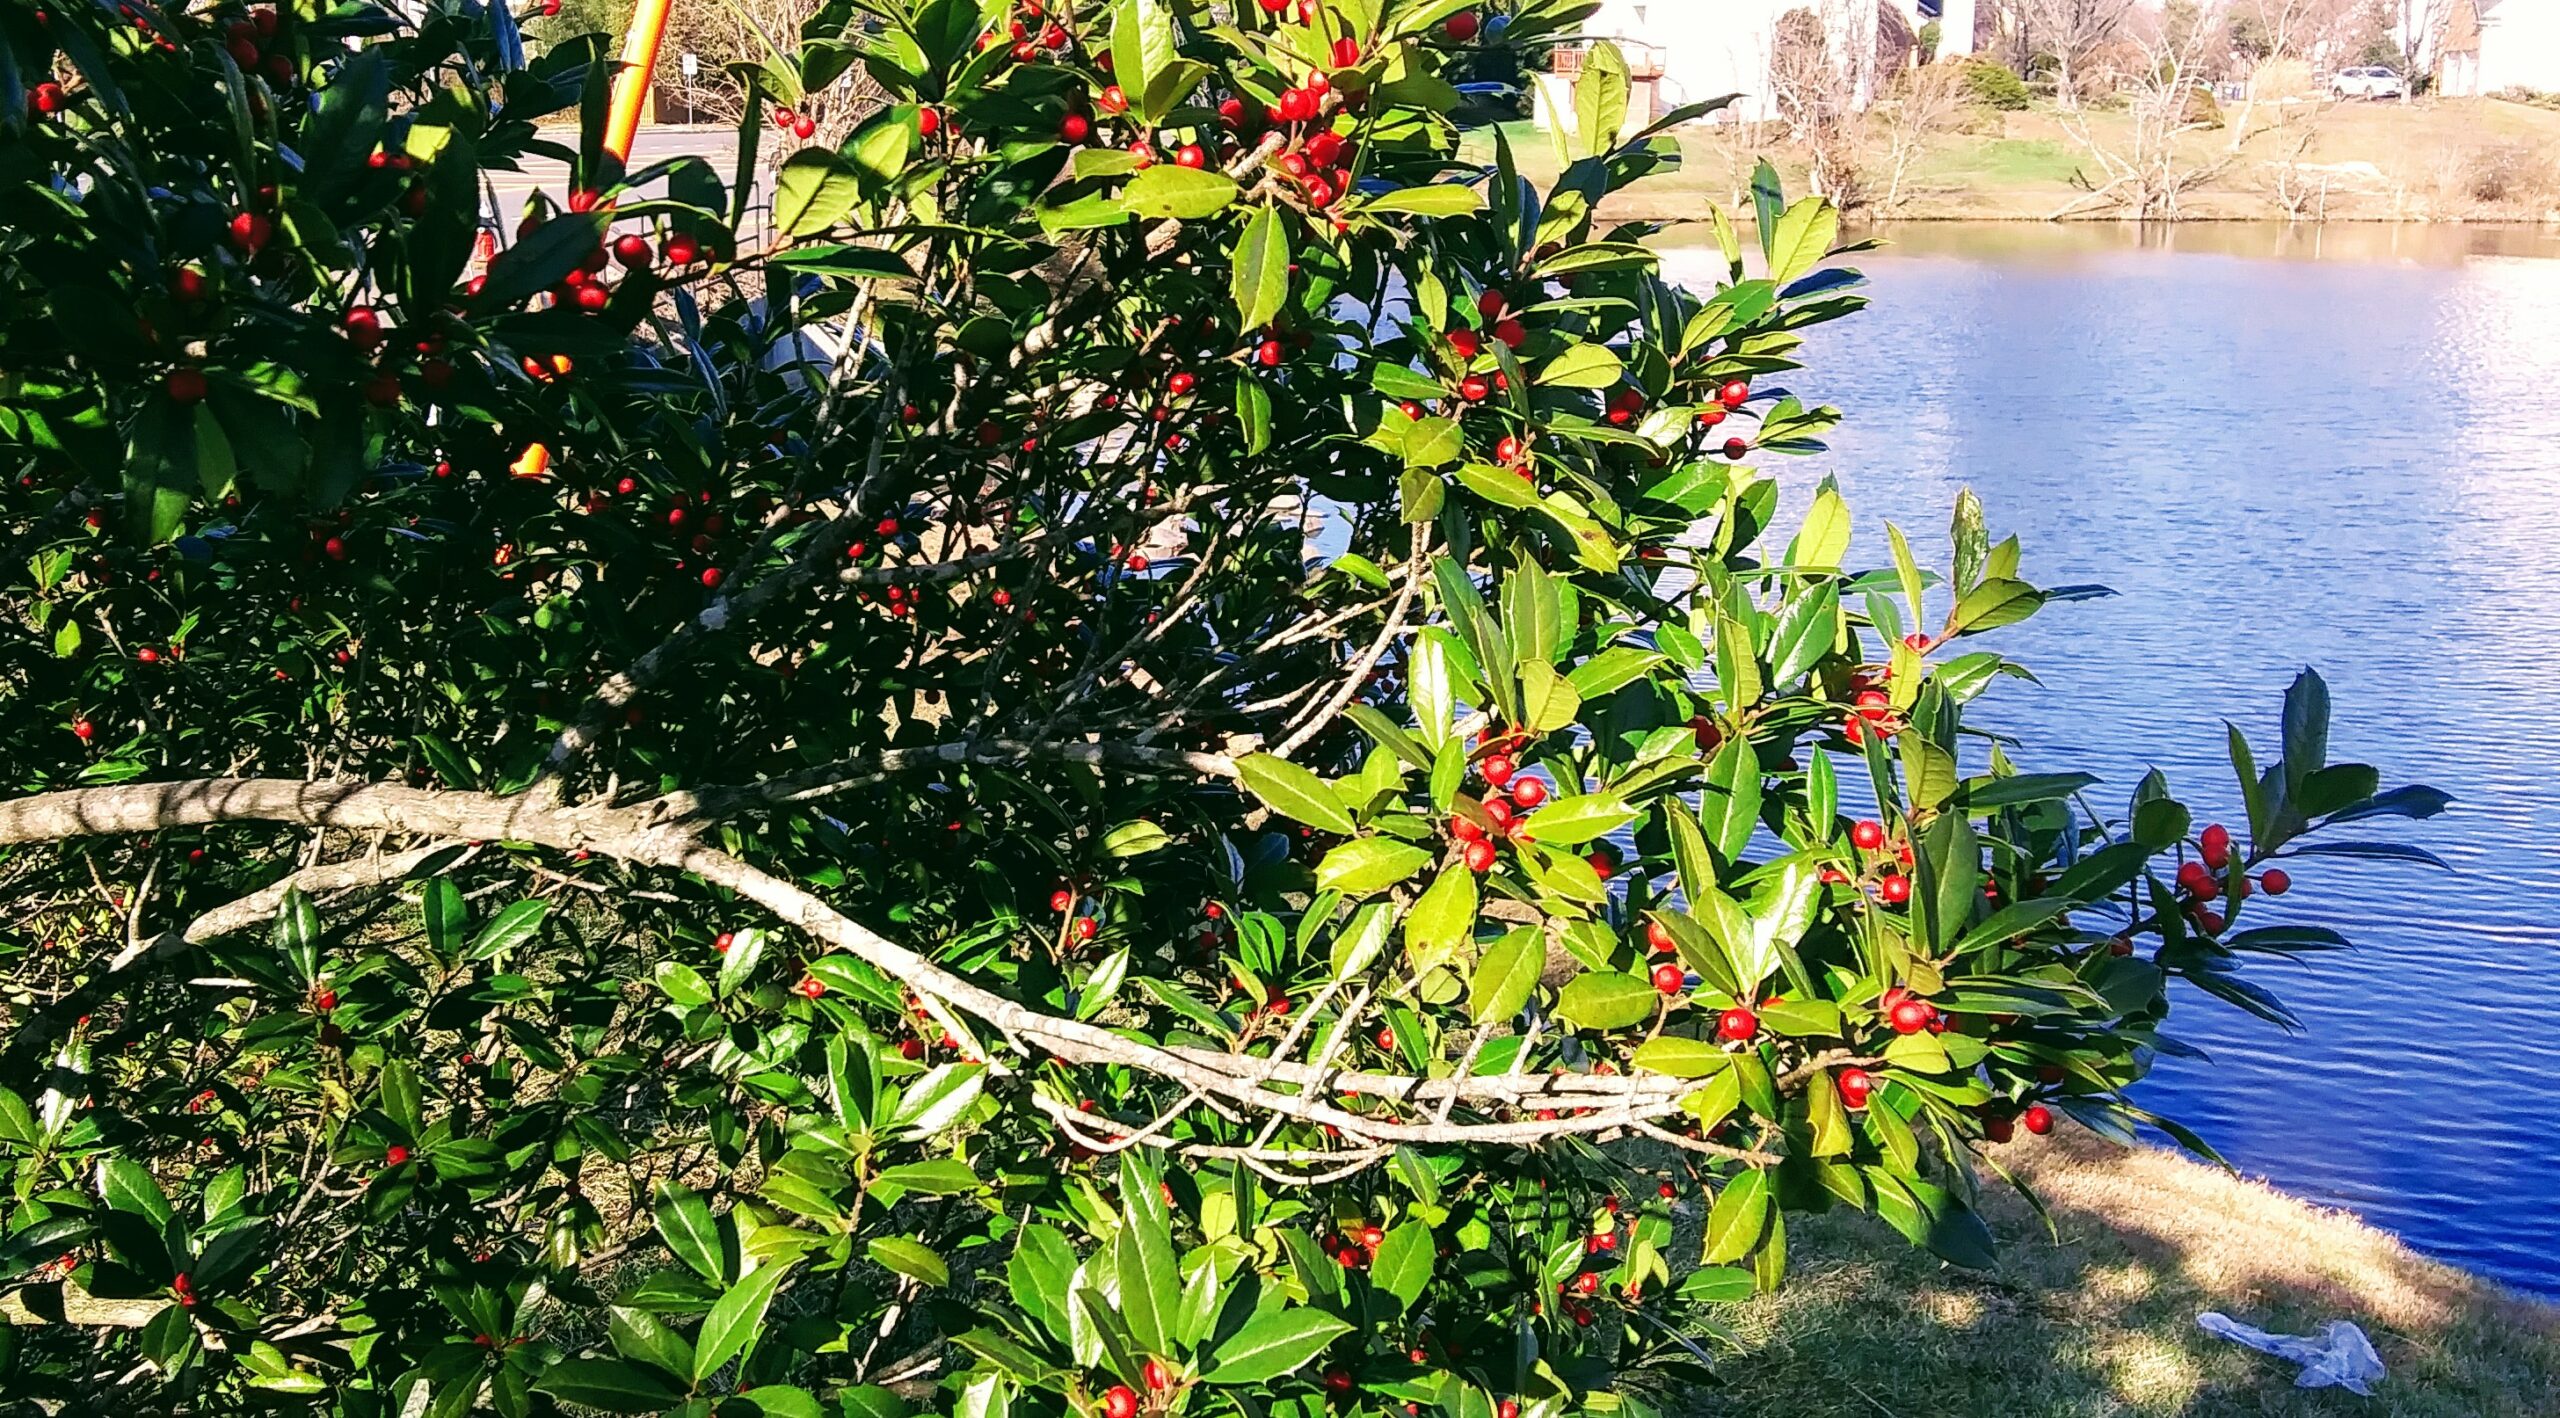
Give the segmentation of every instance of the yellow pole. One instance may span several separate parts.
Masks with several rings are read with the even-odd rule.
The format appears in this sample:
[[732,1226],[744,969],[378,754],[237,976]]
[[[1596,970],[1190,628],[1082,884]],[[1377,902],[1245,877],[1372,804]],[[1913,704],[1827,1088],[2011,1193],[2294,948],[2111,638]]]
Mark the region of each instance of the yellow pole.
[[[611,94],[602,147],[619,163],[627,163],[670,12],[672,0],[638,0]],[[530,444],[510,470],[513,476],[538,479],[546,476],[551,466],[551,452],[541,443]]]
[[637,0],[610,99],[602,147],[620,161],[628,160],[670,12],[672,0]]

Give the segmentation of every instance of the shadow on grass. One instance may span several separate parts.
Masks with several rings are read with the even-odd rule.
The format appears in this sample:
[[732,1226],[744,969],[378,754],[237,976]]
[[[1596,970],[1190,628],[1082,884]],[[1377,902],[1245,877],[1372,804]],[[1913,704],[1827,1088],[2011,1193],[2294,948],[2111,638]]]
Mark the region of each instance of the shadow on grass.
[[[2004,1249],[2001,1271],[1986,1275],[1947,1268],[1866,1218],[1841,1213],[1790,1224],[1790,1281],[1780,1293],[1738,1308],[1732,1321],[1745,1349],[1718,1366],[1725,1383],[1672,1406],[1684,1418],[1814,1415],[2205,1418],[2227,1415],[2407,1415],[2411,1418],[2491,1418],[2560,1415],[2560,1312],[2414,1254],[2360,1222],[2161,1152],[2055,1138],[2007,1155],[2048,1204],[2057,1236],[2005,1188],[1986,1201]],[[2294,1367],[2205,1335],[2193,1322],[2207,1308],[2280,1333],[2313,1333],[2334,1317],[2363,1325],[2390,1370],[2371,1398],[2293,1388]]]

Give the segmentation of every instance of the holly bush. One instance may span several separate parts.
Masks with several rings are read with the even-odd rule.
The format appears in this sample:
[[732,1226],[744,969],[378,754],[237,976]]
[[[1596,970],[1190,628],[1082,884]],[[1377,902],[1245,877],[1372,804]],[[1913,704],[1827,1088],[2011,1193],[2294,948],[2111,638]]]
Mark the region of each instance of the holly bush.
[[[1791,388],[1804,330],[1859,307],[1833,210],[1760,176],[1748,220],[1700,208],[1725,273],[1704,290],[1665,281],[1646,224],[1606,222],[1608,197],[1679,160],[1664,123],[1629,133],[1624,61],[1593,47],[1554,184],[1459,160],[1461,128],[1513,98],[1474,80],[1570,37],[1584,3],[837,0],[752,67],[735,165],[687,157],[629,172],[603,148],[604,44],[559,44],[526,68],[509,17],[479,3],[9,1],[0,11],[1,873],[11,904],[0,1098],[0,1380],[14,1401],[164,1412],[890,1414],[1650,1412],[1712,1364],[1717,1306],[1781,1283],[1790,1214],[1850,1206],[1967,1266],[1994,1259],[1973,1199],[2014,1131],[2177,1129],[2129,1096],[2161,1051],[2173,979],[2283,1024],[2243,961],[2343,945],[2329,928],[2264,915],[2302,861],[2418,853],[2330,830],[2445,802],[2327,757],[2327,692],[2306,673],[2264,766],[2231,730],[2245,832],[2198,824],[2155,774],[2119,804],[1970,715],[2018,666],[1989,634],[2095,588],[2040,587],[1965,497],[1942,566],[1857,538],[1838,487],[1782,474],[1839,416]],[[861,81],[889,96],[841,142],[760,155],[766,115]],[[568,173],[478,249],[493,178],[545,161]]]

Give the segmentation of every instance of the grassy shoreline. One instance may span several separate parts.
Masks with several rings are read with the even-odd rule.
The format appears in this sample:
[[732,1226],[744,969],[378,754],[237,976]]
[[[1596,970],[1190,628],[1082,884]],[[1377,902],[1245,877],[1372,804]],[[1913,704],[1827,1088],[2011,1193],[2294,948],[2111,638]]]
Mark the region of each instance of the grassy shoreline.
[[[2347,1212],[2326,1210],[2162,1150],[2119,1148],[2084,1135],[2058,1136],[2002,1150],[2050,1209],[2054,1233],[2005,1187],[1987,1197],[1987,1213],[2004,1246],[2001,1271],[1988,1276],[1946,1268],[1861,1216],[1834,1214],[1790,1224],[1791,1274],[1782,1291],[1737,1308],[1732,1320],[1741,1351],[1718,1365],[1723,1385],[1674,1407],[1689,1418],[1755,1418],[1838,1412],[1893,1418],[2039,1418],[2393,1415],[2397,1418],[2530,1418],[2560,1413],[2560,1310],[2415,1253]],[[2312,1333],[2336,1317],[2364,1326],[2390,1370],[2371,1398],[2293,1388],[2294,1367],[2204,1334],[2193,1322],[2207,1308],[2279,1333]],[[1806,1394],[1863,1396],[1855,1407],[1807,1406]]]
[[[2560,111],[2496,99],[2449,99],[2406,104],[2358,102],[2260,106],[2235,146],[2236,108],[2224,126],[2184,133],[2177,141],[2188,166],[2219,169],[2181,199],[2182,221],[2282,221],[2287,212],[2274,193],[2280,183],[2320,194],[2305,218],[2328,222],[2560,222]],[[2073,124],[2046,102],[2015,113],[1973,109],[1920,145],[1891,202],[1884,201],[1882,118],[1872,118],[1866,181],[1875,198],[1855,215],[1870,221],[2047,221],[2086,196],[2100,169]],[[1694,220],[1708,200],[1745,213],[1750,168],[1764,154],[1778,166],[1791,191],[1804,190],[1807,163],[1774,127],[1689,126],[1678,130],[1684,164],[1602,204],[1602,216],[1616,220]],[[1544,185],[1559,168],[1546,134],[1526,122],[1504,125],[1523,173]],[[2100,144],[2123,142],[2129,118],[2102,110],[2087,115],[2085,133]],[[2065,221],[2120,223],[2123,213],[2101,207],[2071,212]],[[1493,140],[1479,131],[1467,139],[1464,156],[1490,162]]]

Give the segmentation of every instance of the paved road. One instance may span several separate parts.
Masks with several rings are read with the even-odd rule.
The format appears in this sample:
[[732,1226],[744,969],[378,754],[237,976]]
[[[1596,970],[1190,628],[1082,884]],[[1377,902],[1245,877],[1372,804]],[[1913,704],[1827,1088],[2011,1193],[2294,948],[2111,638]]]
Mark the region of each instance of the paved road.
[[[726,182],[733,171],[737,152],[737,137],[734,128],[645,128],[636,135],[629,165],[638,168],[687,154],[704,157]],[[524,172],[496,172],[489,175],[496,194],[499,221],[510,228],[531,192],[545,191],[556,201],[564,200],[568,186],[566,165],[540,158],[530,158]],[[562,128],[544,133],[555,141],[574,142],[574,134]],[[768,140],[761,165],[768,170],[776,154]]]

